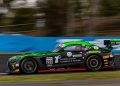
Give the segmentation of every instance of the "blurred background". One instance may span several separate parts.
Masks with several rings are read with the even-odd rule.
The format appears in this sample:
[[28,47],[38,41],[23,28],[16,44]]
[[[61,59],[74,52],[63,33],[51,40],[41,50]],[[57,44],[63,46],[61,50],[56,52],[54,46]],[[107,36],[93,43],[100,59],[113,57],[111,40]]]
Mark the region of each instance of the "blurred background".
[[120,1],[118,0],[0,0],[0,33],[7,34],[22,34],[34,36],[119,36],[120,34]]

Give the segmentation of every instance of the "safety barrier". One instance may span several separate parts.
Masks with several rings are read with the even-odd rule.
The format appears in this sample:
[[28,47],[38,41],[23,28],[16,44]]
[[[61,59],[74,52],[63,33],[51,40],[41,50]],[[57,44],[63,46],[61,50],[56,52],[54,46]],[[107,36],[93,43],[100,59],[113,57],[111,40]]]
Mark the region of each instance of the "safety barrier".
[[[2,34],[4,35],[0,35],[0,52],[34,52],[49,51],[53,50],[57,44],[62,42],[69,41],[80,41],[80,40],[89,42],[97,45],[101,47],[104,47],[103,42],[103,40],[108,39],[115,39],[120,40],[120,37],[87,37],[89,36],[85,37],[36,37],[28,36],[20,35],[16,35]],[[113,52],[120,52],[120,45],[115,45],[117,46],[112,46],[114,47]]]

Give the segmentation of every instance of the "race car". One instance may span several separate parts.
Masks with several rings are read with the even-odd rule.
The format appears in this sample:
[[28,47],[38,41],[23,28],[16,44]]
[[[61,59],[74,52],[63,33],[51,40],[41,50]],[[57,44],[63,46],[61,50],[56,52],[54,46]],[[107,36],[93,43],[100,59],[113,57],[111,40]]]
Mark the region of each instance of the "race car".
[[9,73],[21,73],[30,74],[40,72],[44,72],[67,71],[85,70],[96,71],[100,70],[104,68],[108,68],[114,65],[113,60],[114,57],[112,53],[111,52],[112,48],[111,46],[111,42],[108,40],[107,39],[104,43],[106,46],[106,48],[102,48],[98,46],[87,42],[81,41],[74,41],[66,42],[58,44],[54,50],[50,52],[41,52],[31,53],[27,53],[20,55],[14,56],[10,58],[9,57],[8,63],[9,71],[10,69]]

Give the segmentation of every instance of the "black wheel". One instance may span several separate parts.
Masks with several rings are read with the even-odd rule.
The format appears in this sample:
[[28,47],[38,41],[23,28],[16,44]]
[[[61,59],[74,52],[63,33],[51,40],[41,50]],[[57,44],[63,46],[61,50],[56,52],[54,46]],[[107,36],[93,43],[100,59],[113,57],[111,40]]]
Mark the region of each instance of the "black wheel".
[[101,69],[103,65],[103,63],[100,57],[95,55],[91,55],[93,56],[89,56],[86,61],[86,66],[88,70],[93,71],[97,71]]
[[28,58],[27,58],[23,60],[20,65],[20,69],[22,73],[31,74],[35,73],[36,72],[38,67],[37,63],[34,59]]

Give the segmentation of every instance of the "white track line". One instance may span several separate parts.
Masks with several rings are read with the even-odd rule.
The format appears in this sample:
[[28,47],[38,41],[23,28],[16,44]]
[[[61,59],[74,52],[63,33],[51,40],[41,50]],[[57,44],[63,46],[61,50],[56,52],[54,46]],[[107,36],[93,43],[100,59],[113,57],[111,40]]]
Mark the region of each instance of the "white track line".
[[0,73],[0,75],[4,75],[8,73]]

